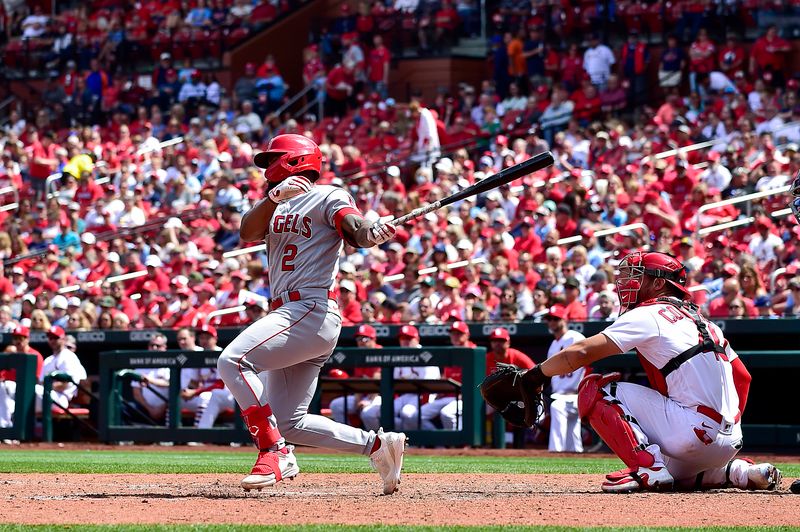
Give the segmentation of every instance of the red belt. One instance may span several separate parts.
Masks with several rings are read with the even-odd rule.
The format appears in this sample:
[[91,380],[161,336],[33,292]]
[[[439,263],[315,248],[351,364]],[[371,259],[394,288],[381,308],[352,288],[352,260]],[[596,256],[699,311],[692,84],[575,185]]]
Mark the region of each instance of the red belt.
[[724,419],[722,415],[709,407],[703,405],[699,405],[696,409],[698,413],[699,413],[711,419],[720,424],[722,424]]
[[[277,297],[271,300],[270,301],[270,311],[273,311],[279,308],[285,304],[289,302],[294,302],[299,301],[302,299],[300,291],[294,290],[296,291],[290,291],[285,298],[281,297]],[[327,299],[336,301],[335,293],[331,291],[327,291]]]

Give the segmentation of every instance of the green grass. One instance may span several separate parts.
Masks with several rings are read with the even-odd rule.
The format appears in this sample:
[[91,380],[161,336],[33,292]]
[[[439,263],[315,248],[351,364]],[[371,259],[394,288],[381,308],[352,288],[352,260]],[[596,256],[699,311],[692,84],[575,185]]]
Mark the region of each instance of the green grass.
[[[212,473],[239,473],[251,467],[254,456],[249,453],[217,451],[211,452],[94,450],[2,450],[0,454],[0,473]],[[601,473],[620,468],[622,463],[612,458],[511,457],[415,456],[412,450],[404,460],[404,471],[411,473]],[[364,457],[353,455],[312,454],[303,452],[297,455],[304,473],[367,473],[371,471],[368,460]]]
[[[217,451],[189,452],[172,451],[80,450],[2,450],[0,454],[0,473],[154,473],[239,473],[252,467],[253,456],[249,453]],[[413,451],[406,455],[404,471],[408,473],[497,473],[574,474],[578,473],[603,474],[622,467],[621,462],[614,458],[571,457],[433,456],[414,456]],[[303,452],[298,455],[304,473],[367,473],[371,471],[368,461],[362,456],[313,454]],[[780,464],[785,478],[800,476],[800,463]]]
[[[37,526],[7,525],[0,524],[0,532],[15,532],[25,530],[45,531],[50,530],[71,530],[83,532],[137,532],[144,530],[171,532],[185,532],[196,531],[201,532],[256,531],[279,532],[326,532],[330,531],[383,532],[436,532],[440,531],[473,532],[525,531],[536,532],[574,531],[587,530],[594,532],[609,532],[622,531],[627,532],[644,529],[640,527],[589,527],[585,528],[550,526],[452,526],[445,527],[427,526],[392,526],[370,525],[363,526],[343,525],[276,525],[272,526],[252,525],[87,525],[66,525],[62,526],[44,525]],[[712,526],[701,529],[705,532],[787,531],[800,529],[795,527],[716,527]],[[646,527],[647,532],[676,532],[697,530],[696,528],[678,527]]]

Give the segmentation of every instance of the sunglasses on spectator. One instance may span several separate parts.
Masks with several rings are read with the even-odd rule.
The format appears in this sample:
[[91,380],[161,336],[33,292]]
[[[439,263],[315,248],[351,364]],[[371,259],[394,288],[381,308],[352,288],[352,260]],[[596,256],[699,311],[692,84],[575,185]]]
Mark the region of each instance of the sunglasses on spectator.
[[365,336],[360,336],[355,338],[358,343],[366,343],[370,341],[370,338]]
[[151,342],[149,345],[149,347],[158,348],[165,348],[167,347],[165,343]]

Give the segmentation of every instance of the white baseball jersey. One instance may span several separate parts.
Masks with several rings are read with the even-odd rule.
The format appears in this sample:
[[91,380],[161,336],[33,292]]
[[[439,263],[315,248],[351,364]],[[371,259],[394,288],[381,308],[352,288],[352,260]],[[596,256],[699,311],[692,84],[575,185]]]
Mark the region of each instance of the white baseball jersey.
[[[577,393],[579,383],[583,378],[585,374],[585,368],[579,368],[578,370],[561,376],[553,376],[551,379],[551,388],[553,393],[570,394]],[[573,330],[567,330],[565,334],[559,339],[553,341],[548,350],[547,357],[548,359],[574,343],[585,338],[583,334]]]
[[669,361],[700,342],[699,331],[689,314],[668,303],[655,302],[641,305],[623,314],[602,333],[610,339],[624,352],[635,349],[638,353],[652,387],[681,405],[690,408],[701,405],[712,408],[727,420],[732,421],[736,418],[739,408],[739,399],[734,385],[731,363],[738,355],[731,348],[719,328],[713,323],[705,321],[712,340],[725,348],[725,355],[709,352],[700,353],[682,364],[664,379],[659,369],[664,367]]
[[[79,359],[75,353],[68,349],[64,348],[61,351],[50,356],[45,359],[43,365],[43,375],[47,375],[52,372],[62,372],[70,375],[75,382],[79,382],[87,378],[86,372]],[[73,384],[69,384],[61,394],[69,400],[73,398],[77,391],[77,387]]]
[[309,192],[283,202],[276,207],[266,239],[268,252],[270,291],[273,297],[287,291],[309,288],[322,288],[330,290],[334,285],[338,270],[338,259],[343,243],[341,228],[342,221],[347,214],[360,215],[351,196],[342,188],[326,185],[315,185]]

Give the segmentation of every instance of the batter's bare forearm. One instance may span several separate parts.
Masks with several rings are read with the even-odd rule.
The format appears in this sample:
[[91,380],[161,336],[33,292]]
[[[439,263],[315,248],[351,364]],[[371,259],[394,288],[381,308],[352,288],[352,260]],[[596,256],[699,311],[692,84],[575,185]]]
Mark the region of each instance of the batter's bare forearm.
[[602,334],[599,334],[574,343],[544,362],[540,366],[543,374],[548,377],[570,373],[597,361],[619,353],[619,348],[609,338]]
[[250,242],[263,240],[269,231],[269,224],[276,208],[278,205],[268,198],[263,198],[256,203],[252,209],[245,213],[242,219],[239,231],[241,240],[245,242]]
[[368,238],[368,232],[371,224],[365,218],[357,216],[353,214],[348,214],[342,221],[341,229],[347,243],[360,248],[374,247],[374,243]]

